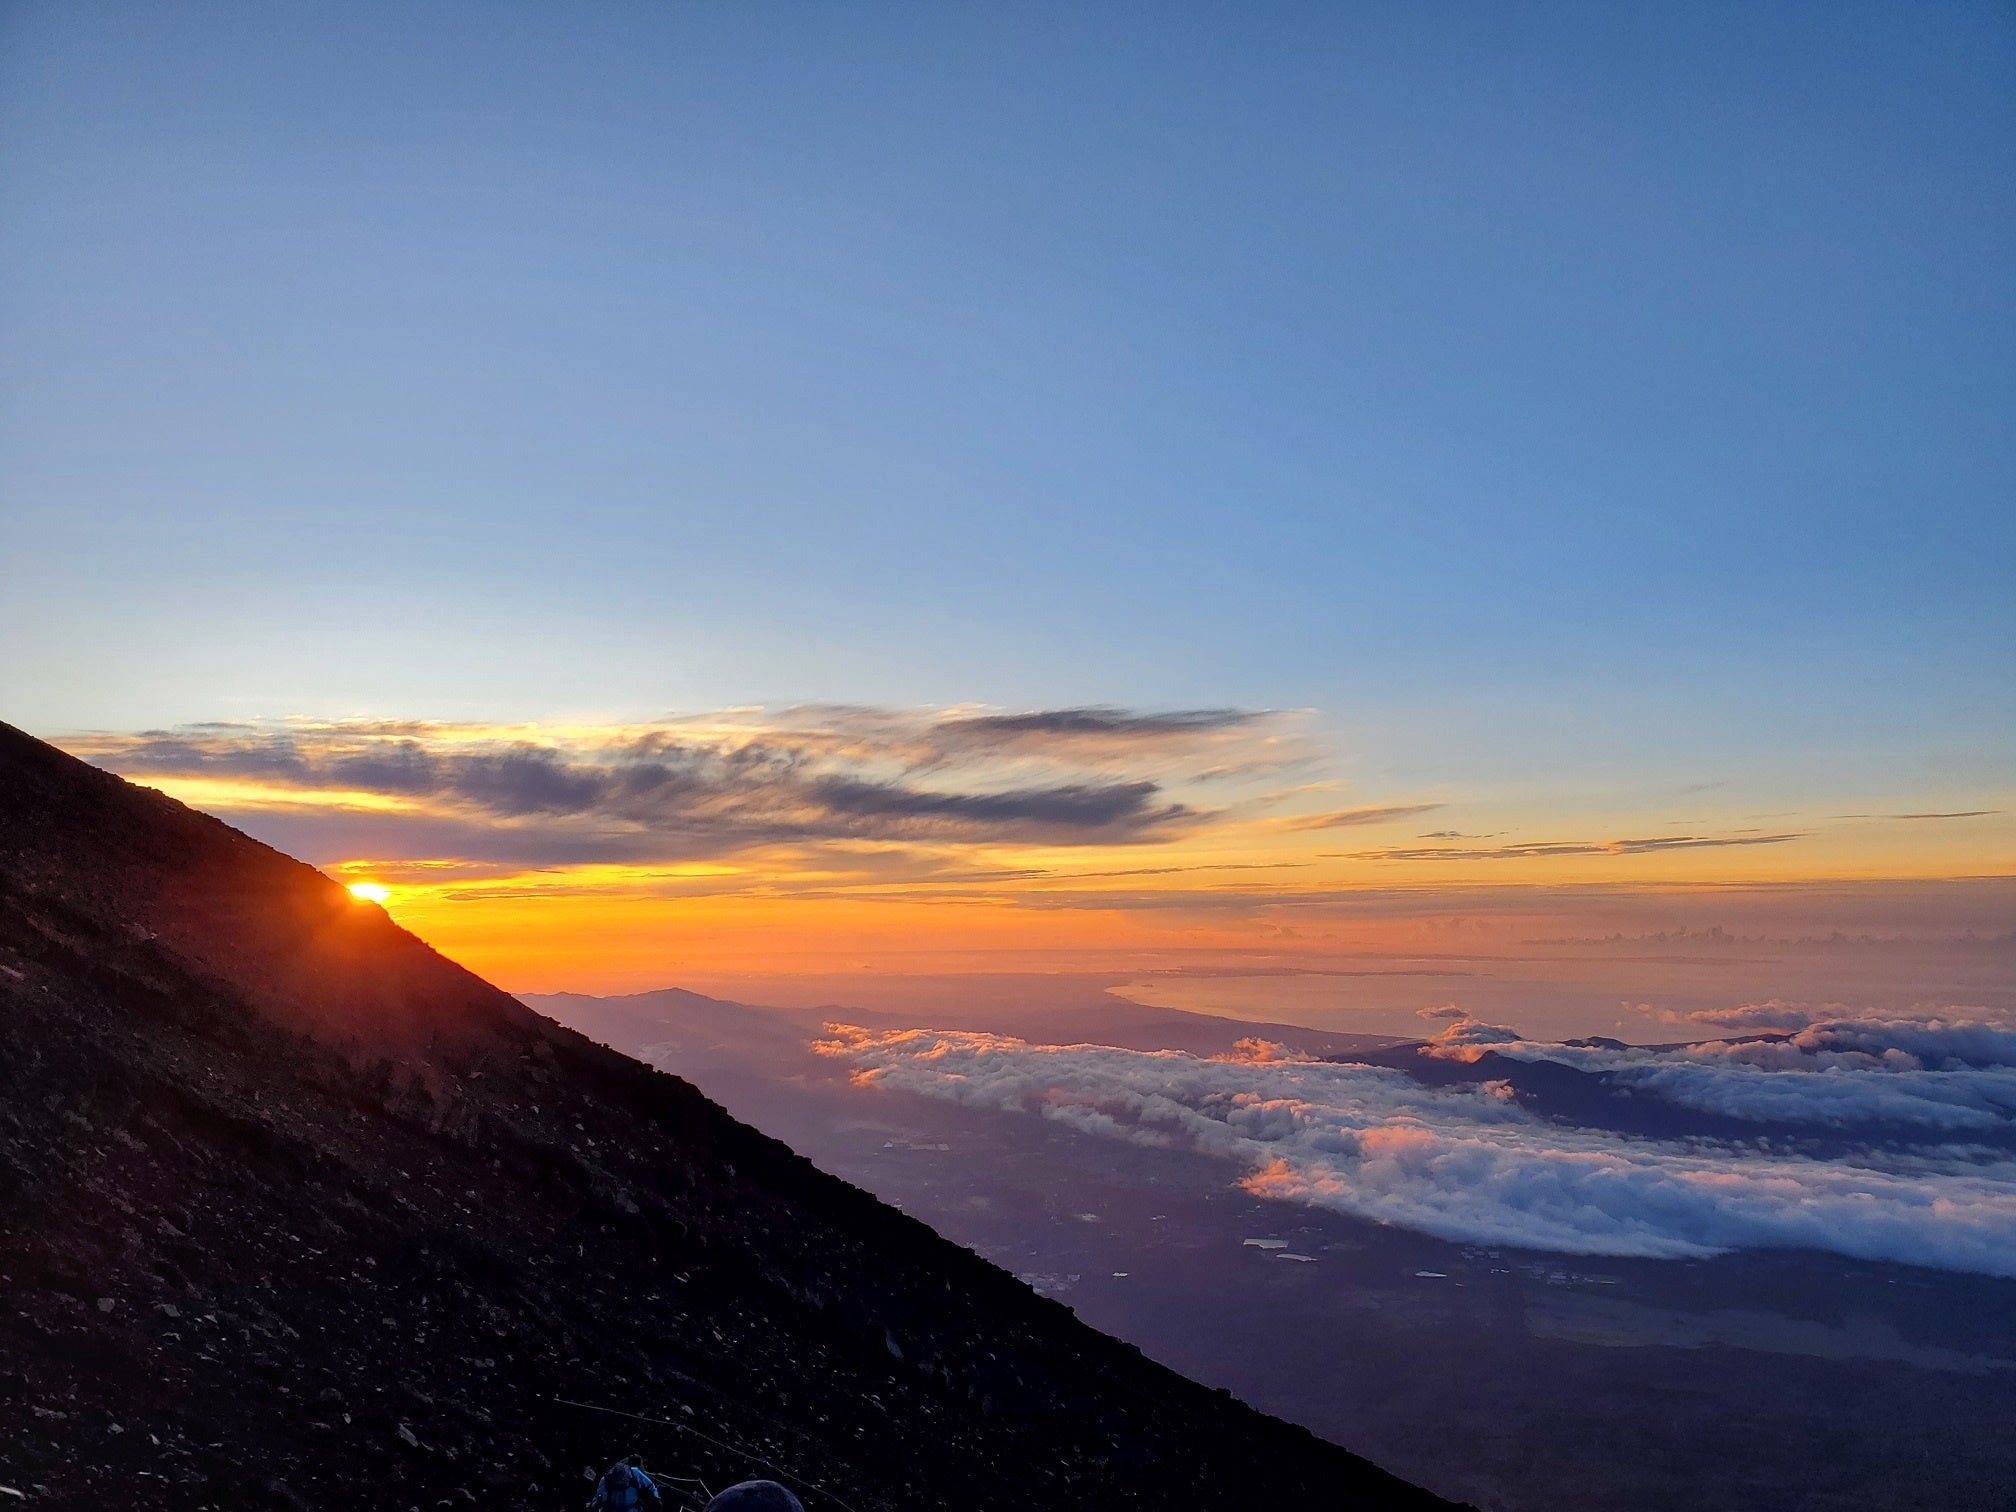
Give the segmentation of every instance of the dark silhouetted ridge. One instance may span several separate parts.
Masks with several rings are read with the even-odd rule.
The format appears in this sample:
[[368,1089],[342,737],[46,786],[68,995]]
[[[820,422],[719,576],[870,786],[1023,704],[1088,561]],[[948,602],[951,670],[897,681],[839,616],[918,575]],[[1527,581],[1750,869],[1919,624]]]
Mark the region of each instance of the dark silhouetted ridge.
[[[431,950],[320,874],[217,822],[0,725],[0,1481],[36,1504],[317,1508],[570,1507],[586,1499],[584,1471],[634,1447],[656,1468],[724,1484],[757,1471],[732,1445],[796,1475],[809,1509],[1445,1507],[1344,1451],[1156,1366],[985,1263],[732,1119],[690,1087],[555,1025]],[[554,1398],[618,1407],[697,1430],[596,1416]]]

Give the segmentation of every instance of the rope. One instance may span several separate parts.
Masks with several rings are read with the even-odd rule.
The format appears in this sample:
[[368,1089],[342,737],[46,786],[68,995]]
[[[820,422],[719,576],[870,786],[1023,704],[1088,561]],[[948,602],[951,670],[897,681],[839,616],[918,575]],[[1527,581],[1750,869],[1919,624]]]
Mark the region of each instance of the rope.
[[[704,1512],[705,1504],[712,1501],[713,1494],[703,1478],[675,1476],[646,1469],[653,1481],[667,1488],[684,1503],[689,1503]],[[686,1489],[697,1485],[698,1491]]]
[[681,1429],[713,1446],[741,1456],[789,1481],[825,1497],[847,1512],[855,1512],[854,1508],[833,1492],[818,1484],[797,1476],[739,1446],[713,1438],[687,1423],[632,1412],[555,1396],[551,1399],[556,1403],[644,1422]]

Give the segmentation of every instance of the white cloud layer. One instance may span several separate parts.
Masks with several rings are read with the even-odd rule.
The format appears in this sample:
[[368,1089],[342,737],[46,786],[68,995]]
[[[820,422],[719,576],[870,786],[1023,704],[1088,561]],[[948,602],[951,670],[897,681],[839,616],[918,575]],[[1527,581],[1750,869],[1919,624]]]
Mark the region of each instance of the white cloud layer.
[[1769,1002],[1731,1007],[1685,1011],[1663,1010],[1658,1013],[1665,1021],[1688,1026],[1716,1028],[1737,1032],[1792,1030],[1803,1028],[1815,1021],[1816,1013],[1804,1005],[1774,999]]
[[[1008,1112],[1032,1112],[1106,1138],[1193,1149],[1239,1168],[1245,1189],[1461,1241],[1522,1246],[1567,1253],[1683,1258],[1748,1247],[1808,1247],[1864,1258],[2016,1277],[2016,1162],[1958,1144],[1838,1161],[1768,1153],[1749,1143],[1644,1139],[1546,1122],[1520,1106],[1503,1082],[1434,1088],[1382,1067],[1257,1057],[1210,1059],[1091,1045],[1045,1046],[989,1034],[831,1026],[820,1053],[853,1062],[859,1082]],[[1788,1106],[1856,1118],[1868,1083],[1878,1082],[1940,1135],[1978,1133],[1984,1120],[2006,1127],[2016,1107],[1979,1079],[2007,1068],[1928,1069],[1921,1054],[2002,1053],[1985,1026],[1932,1022],[1832,1025],[1823,1054],[1863,1057],[1859,1070],[1778,1071],[1698,1047],[1672,1063],[1681,1080],[1644,1087],[1655,1096],[1710,1098],[1716,1072],[1753,1094],[1774,1081],[1792,1086]],[[1469,1059],[1493,1049],[1523,1058],[1616,1057],[1591,1069],[1658,1071],[1658,1052],[1542,1045],[1466,1020],[1437,1037],[1445,1055]],[[1965,1091],[1935,1093],[1939,1076],[1959,1076]],[[1884,1060],[1893,1051],[1912,1057],[1912,1066]]]
[[[1835,1129],[1877,1126],[1950,1135],[2007,1133],[2016,1125],[2016,1030],[1978,1019],[1932,1016],[1909,1018],[1840,1018],[1817,1022],[1808,1021],[1794,1033],[1747,1040],[1714,1041],[1672,1049],[1559,1044],[1525,1039],[1513,1031],[1464,1018],[1431,1039],[1426,1054],[1473,1063],[1489,1052],[1522,1061],[1549,1061],[1608,1078],[1612,1083],[1691,1109],[1768,1125],[1820,1126]],[[1753,1012],[1789,1023],[1799,1011],[1774,1003],[1718,1015],[1723,1021],[1754,1022]]]

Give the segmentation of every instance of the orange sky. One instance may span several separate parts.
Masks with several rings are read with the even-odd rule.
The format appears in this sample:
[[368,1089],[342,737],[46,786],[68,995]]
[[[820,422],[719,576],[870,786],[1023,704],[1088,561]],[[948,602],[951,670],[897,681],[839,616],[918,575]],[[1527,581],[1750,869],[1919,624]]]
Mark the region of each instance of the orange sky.
[[1423,789],[1359,788],[1303,717],[1218,710],[1175,713],[826,709],[735,711],[655,724],[557,727],[294,721],[64,740],[70,749],[212,812],[349,880],[385,884],[391,913],[443,950],[514,990],[643,988],[698,974],[876,971],[1135,970],[1173,962],[1278,963],[1362,952],[1503,948],[1536,939],[1716,927],[1763,934],[1994,932],[2007,926],[2016,824],[2003,794],[1875,794],[1858,803],[1759,808],[1754,793]]

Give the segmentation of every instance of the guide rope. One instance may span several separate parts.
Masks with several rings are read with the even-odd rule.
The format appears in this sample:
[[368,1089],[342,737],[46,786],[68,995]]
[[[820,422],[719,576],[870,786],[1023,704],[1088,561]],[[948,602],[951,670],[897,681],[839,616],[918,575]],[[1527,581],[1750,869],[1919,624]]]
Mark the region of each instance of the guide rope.
[[[645,1473],[649,1475],[654,1483],[668,1488],[685,1503],[689,1502],[704,1511],[705,1504],[712,1501],[713,1494],[703,1479],[698,1477],[683,1477],[652,1470],[647,1467]],[[690,1487],[698,1487],[697,1492],[688,1488]]]

